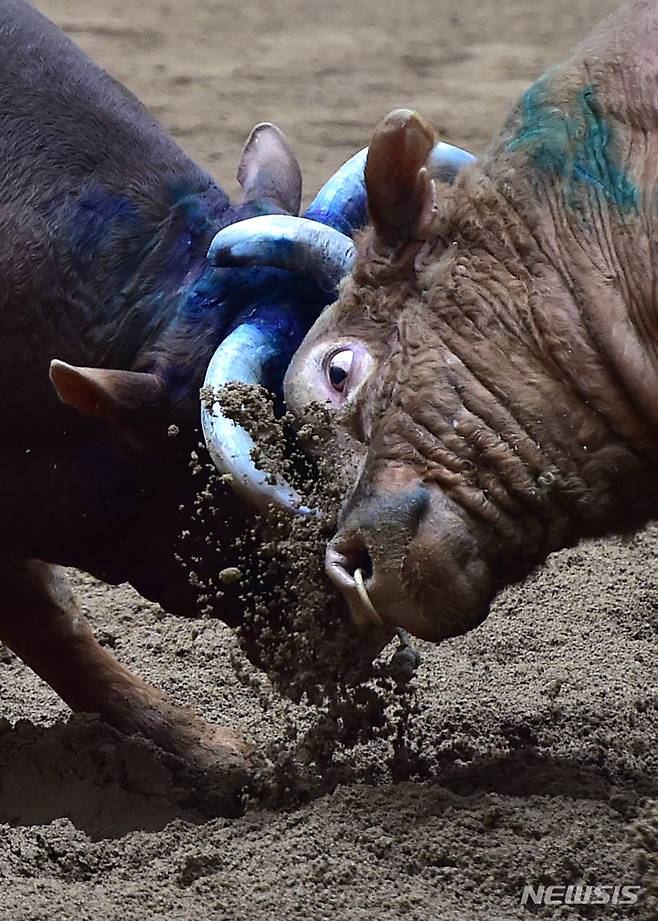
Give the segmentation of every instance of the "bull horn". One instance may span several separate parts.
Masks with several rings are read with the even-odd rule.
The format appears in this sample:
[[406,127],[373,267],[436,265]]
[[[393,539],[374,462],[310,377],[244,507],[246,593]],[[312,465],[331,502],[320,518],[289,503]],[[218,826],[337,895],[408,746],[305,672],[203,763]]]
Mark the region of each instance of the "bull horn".
[[[254,443],[247,431],[226,416],[218,400],[213,398],[209,406],[207,400],[202,400],[202,426],[205,440],[212,459],[219,472],[231,475],[233,487],[251,503],[263,510],[273,505],[286,511],[304,515],[312,514],[295,489],[280,477],[273,478],[272,474],[257,468],[252,458]],[[248,384],[262,384],[266,363],[272,359],[274,351],[272,339],[264,330],[253,324],[242,324],[227,336],[216,350],[207,370],[204,385],[213,394],[228,383],[237,381]]]
[[365,184],[364,173],[368,150],[367,146],[354,155],[337,170],[319,191],[305,213],[305,217],[330,226],[349,236],[366,224],[368,219],[367,200],[367,192]]
[[323,290],[333,291],[341,280],[352,268],[355,257],[355,247],[350,237],[333,228],[313,220],[286,215],[262,215],[226,226],[213,239],[208,252],[208,261],[217,266],[269,265],[311,277]]
[[442,142],[437,142],[430,153],[427,164],[430,177],[446,183],[452,183],[460,170],[477,160],[473,154],[461,148]]

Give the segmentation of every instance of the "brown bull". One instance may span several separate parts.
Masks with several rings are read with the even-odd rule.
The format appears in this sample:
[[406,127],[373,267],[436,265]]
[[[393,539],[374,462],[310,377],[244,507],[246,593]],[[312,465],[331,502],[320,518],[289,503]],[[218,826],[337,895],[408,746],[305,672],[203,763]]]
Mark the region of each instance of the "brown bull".
[[287,404],[303,419],[313,399],[336,406],[343,438],[336,463],[353,465],[356,480],[327,553],[327,570],[359,621],[378,619],[436,641],[465,631],[484,619],[497,588],[524,575],[551,552],[585,537],[635,529],[658,510],[658,2],[633,0],[604,22],[568,62],[549,71],[528,90],[481,161],[462,172],[452,188],[441,187],[438,205],[424,164],[435,140],[430,127],[414,112],[395,111],[376,129],[365,173],[372,228],[360,238],[352,274],[343,283],[338,301],[318,319],[287,372]]
[[377,129],[365,173],[373,231],[362,240],[353,276],[310,334],[289,374],[289,399],[300,412],[298,383],[312,353],[357,347],[369,357],[369,370],[344,381],[341,394],[354,436],[363,447],[364,465],[328,554],[328,571],[357,614],[368,613],[354,587],[355,568],[366,568],[368,593],[381,619],[437,641],[475,626],[486,615],[492,595],[503,583],[523,575],[552,551],[583,538],[638,527],[658,510],[658,2],[643,0],[625,5],[567,63],[548,72],[528,90],[480,164],[463,174],[435,212],[423,164],[434,138],[418,116],[394,113]]

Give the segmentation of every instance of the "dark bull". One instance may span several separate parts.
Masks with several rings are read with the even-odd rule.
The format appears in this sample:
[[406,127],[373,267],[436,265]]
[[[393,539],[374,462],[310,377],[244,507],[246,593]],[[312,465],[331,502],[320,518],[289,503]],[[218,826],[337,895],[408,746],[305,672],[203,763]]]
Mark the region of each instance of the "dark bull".
[[[1,406],[0,411],[0,637],[75,709],[96,712],[121,729],[141,732],[171,750],[233,766],[243,765],[248,750],[235,735],[208,727],[122,668],[94,639],[57,564],[76,566],[110,582],[129,581],[143,594],[179,614],[196,615],[196,594],[174,556],[181,525],[180,507],[191,503],[197,487],[187,464],[199,437],[200,389],[204,381],[248,380],[279,388],[289,360],[318,314],[333,297],[334,278],[306,279],[279,267],[214,268],[206,254],[218,230],[259,215],[272,222],[298,215],[301,192],[300,169],[282,134],[271,125],[258,125],[247,142],[237,173],[245,198],[235,205],[209,175],[192,162],[134,97],[85,57],[61,31],[21,0],[5,0],[0,9],[0,275]],[[362,159],[354,160],[328,182],[306,214],[314,226],[349,235],[366,220]],[[233,465],[234,444],[225,419],[204,418],[212,455]],[[252,512],[242,498],[228,496],[219,516],[230,545]],[[241,609],[229,605],[216,613],[230,623],[240,623]]]

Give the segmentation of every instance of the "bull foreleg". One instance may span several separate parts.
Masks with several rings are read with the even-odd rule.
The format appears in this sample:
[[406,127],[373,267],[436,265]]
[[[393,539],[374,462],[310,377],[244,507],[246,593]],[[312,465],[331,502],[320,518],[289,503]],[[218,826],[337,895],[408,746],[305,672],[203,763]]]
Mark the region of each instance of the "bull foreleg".
[[64,571],[58,567],[32,560],[15,562],[0,562],[0,639],[56,691],[73,710],[94,713],[121,731],[145,736],[164,749],[203,766],[225,768],[227,780],[238,781],[248,767],[251,749],[235,732],[210,726],[188,710],[172,704],[165,694],[141,680],[116,661],[95,639],[76,602]]

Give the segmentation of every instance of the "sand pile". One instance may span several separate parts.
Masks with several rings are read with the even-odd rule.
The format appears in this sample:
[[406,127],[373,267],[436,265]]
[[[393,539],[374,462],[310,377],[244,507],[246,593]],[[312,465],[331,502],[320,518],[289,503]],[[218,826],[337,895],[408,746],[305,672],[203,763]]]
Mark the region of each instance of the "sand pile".
[[[143,743],[128,741],[87,719],[65,724],[66,708],[9,653],[0,664],[0,683],[7,723],[0,733],[0,878],[0,918],[62,921],[109,918],[145,921],[207,918],[321,918],[438,921],[508,921],[530,916],[518,903],[525,882],[563,885],[577,880],[655,886],[656,824],[650,801],[658,799],[658,621],[657,528],[651,528],[629,541],[606,541],[559,553],[525,585],[506,589],[479,630],[434,648],[422,643],[423,662],[413,681],[417,710],[397,725],[423,751],[422,780],[405,780],[405,763],[399,764],[394,782],[391,738],[375,737],[339,752],[340,782],[331,794],[306,773],[288,773],[288,790],[278,789],[278,809],[252,801],[242,819],[212,819],[212,802],[197,783],[183,777]],[[96,628],[112,638],[120,659],[210,720],[242,730],[266,751],[290,753],[289,725],[294,724],[300,738],[317,724],[318,710],[302,700],[298,705],[272,691],[264,674],[247,664],[250,684],[241,683],[227,659],[233,633],[216,620],[192,622],[166,615],[126,588],[109,588],[79,576],[77,589]],[[656,918],[648,893],[636,910],[579,908],[569,914],[584,918]],[[537,906],[535,917],[558,918],[555,908]]]

